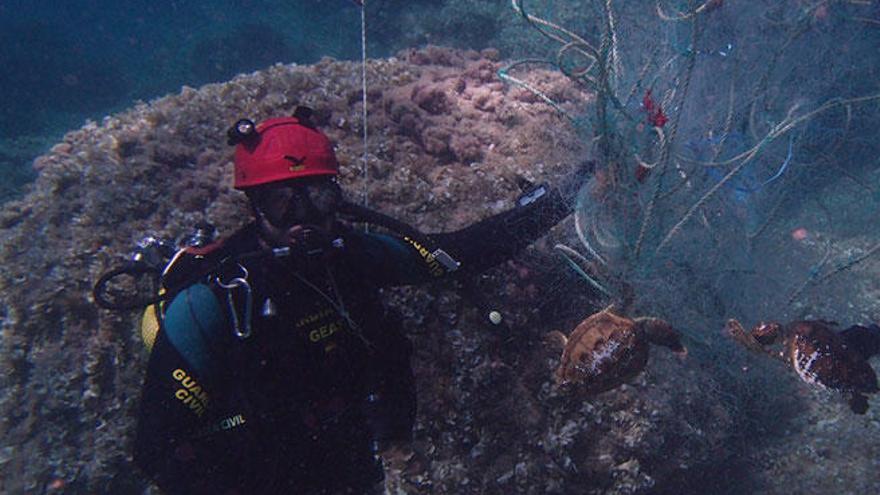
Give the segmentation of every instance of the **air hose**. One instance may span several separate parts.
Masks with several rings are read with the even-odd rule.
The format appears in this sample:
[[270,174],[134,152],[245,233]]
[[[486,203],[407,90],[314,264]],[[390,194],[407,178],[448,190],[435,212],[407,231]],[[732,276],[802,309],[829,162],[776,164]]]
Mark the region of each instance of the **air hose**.
[[[108,271],[99,278],[93,289],[93,296],[96,304],[101,308],[122,311],[135,310],[173,299],[180,291],[201,280],[214,277],[226,268],[249,260],[260,259],[283,258],[291,255],[291,247],[262,249],[220,259],[169,287],[165,283],[165,275],[168,271],[168,267],[180,256],[182,250],[178,251],[165,266],[155,260],[150,262],[151,257],[138,256],[134,259]],[[379,226],[414,240],[427,248],[436,259],[449,271],[454,271],[459,267],[459,263],[443,250],[427,235],[410,225],[382,213],[351,202],[343,202],[340,206],[339,215],[347,221]],[[142,280],[147,276],[147,284],[142,284],[139,291],[135,281],[135,290],[121,296],[117,294],[124,291],[114,287],[124,284],[125,276],[133,281]],[[142,246],[141,249],[150,249]]]

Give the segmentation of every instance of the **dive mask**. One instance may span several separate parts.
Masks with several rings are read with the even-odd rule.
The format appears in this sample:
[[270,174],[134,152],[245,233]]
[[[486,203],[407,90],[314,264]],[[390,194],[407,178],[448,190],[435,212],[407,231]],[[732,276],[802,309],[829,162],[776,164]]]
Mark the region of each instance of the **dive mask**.
[[320,224],[335,215],[341,201],[341,191],[335,179],[321,178],[317,180],[300,179],[283,183],[277,183],[258,186],[249,189],[245,192],[257,214],[266,220],[274,227],[284,229],[300,224]]

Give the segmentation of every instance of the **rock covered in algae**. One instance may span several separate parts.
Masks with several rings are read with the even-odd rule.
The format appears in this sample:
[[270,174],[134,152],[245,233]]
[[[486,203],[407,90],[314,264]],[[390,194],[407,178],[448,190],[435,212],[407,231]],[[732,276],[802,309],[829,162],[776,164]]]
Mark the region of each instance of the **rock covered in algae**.
[[[149,485],[131,465],[130,446],[146,354],[135,329],[137,315],[99,312],[90,301],[90,288],[101,272],[122,259],[145,232],[175,238],[205,218],[227,233],[249,219],[243,196],[231,189],[231,152],[225,144],[225,129],[241,116],[260,119],[288,114],[299,104],[315,107],[319,124],[337,145],[344,187],[354,195],[363,191],[359,65],[326,59],[312,66],[280,66],[152,101],[68,133],[64,140],[34,162],[39,177],[23,200],[5,204],[0,212],[0,294],[2,388],[0,394],[0,491],[8,493],[50,492],[62,486],[64,493],[142,493]],[[516,336],[524,345],[500,349],[495,335],[481,326],[485,315],[469,313],[470,303],[440,288],[402,290],[389,295],[405,315],[417,350],[416,371],[421,391],[416,445],[430,462],[420,477],[419,493],[648,493],[708,466],[730,423],[716,396],[702,391],[718,389],[704,375],[673,360],[657,358],[657,373],[676,375],[675,388],[646,374],[595,402],[574,405],[555,393],[547,377],[549,357],[534,344],[546,330],[531,310],[532,282],[503,266],[494,276],[505,289],[504,323],[517,328],[524,322],[537,331]],[[517,193],[517,176],[538,182],[569,172],[568,164],[586,153],[586,144],[538,98],[523,90],[504,86],[493,75],[502,66],[494,52],[455,51],[434,47],[368,63],[370,136],[366,157],[371,205],[429,231],[453,229],[508,207]],[[568,109],[580,108],[591,100],[558,74],[538,71],[531,82]]]

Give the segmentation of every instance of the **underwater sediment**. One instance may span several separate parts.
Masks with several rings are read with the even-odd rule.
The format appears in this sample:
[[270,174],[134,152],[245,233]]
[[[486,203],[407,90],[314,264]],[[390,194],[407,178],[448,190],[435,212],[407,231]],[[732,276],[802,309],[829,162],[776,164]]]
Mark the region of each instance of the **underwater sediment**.
[[[361,94],[358,64],[325,60],[310,66],[280,66],[145,103],[74,131],[33,163],[40,175],[24,199],[5,204],[0,215],[0,294],[2,390],[0,394],[0,491],[11,493],[142,493],[149,485],[131,465],[130,443],[147,354],[135,329],[138,315],[101,312],[91,302],[91,286],[103,271],[121,260],[145,232],[176,238],[204,218],[226,233],[249,220],[244,197],[231,189],[231,152],[225,143],[225,129],[240,116],[257,120],[291,113],[297,104],[314,107],[318,123],[337,145],[343,186],[354,198],[363,191],[361,163]],[[553,240],[573,236],[566,222],[515,261],[491,272],[482,280],[483,295],[505,315],[506,327],[490,327],[467,295],[450,286],[396,290],[388,297],[403,314],[414,346],[420,408],[415,444],[429,461],[424,470],[396,487],[405,493],[463,494],[468,493],[777,493],[835,475],[850,487],[877,488],[877,447],[847,418],[833,420],[842,408],[807,398],[787,406],[786,394],[804,393],[791,382],[727,381],[712,368],[742,361],[757,370],[765,369],[743,356],[713,361],[705,349],[684,362],[666,353],[654,352],[646,372],[627,385],[587,401],[571,399],[551,386],[557,355],[544,349],[540,337],[548,330],[567,329],[595,309],[584,286],[563,277],[564,265],[551,263]],[[518,175],[536,182],[556,179],[589,152],[581,138],[531,93],[503,85],[495,76],[501,64],[495,51],[460,51],[431,47],[368,63],[369,145],[367,156],[370,205],[427,231],[452,230],[512,205]],[[535,71],[533,82],[563,106],[585,105],[591,98],[558,73]],[[792,485],[804,457],[816,460],[818,470]],[[833,441],[862,439],[850,451]],[[747,448],[749,441],[761,446],[770,460]],[[804,448],[804,432],[823,434]],[[797,414],[804,402],[808,412],[788,422],[781,416]],[[862,419],[876,431],[876,415]],[[564,310],[553,306],[552,299],[564,299]],[[854,460],[856,447],[871,451]],[[748,390],[771,382],[772,390]]]

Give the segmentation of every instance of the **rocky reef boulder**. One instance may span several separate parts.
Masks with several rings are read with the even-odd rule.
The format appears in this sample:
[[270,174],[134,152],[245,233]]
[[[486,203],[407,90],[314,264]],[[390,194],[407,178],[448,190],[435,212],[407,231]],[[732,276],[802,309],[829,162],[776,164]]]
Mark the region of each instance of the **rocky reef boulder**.
[[[231,150],[225,145],[225,130],[244,115],[256,120],[292,113],[297,104],[314,107],[319,124],[337,145],[344,187],[354,198],[363,194],[365,169],[371,206],[430,231],[454,229],[511,206],[520,176],[533,181],[556,181],[588,153],[588,145],[567,123],[531,93],[502,84],[495,75],[501,64],[495,51],[456,51],[434,47],[368,63],[369,143],[365,154],[362,145],[360,65],[327,59],[310,66],[279,66],[152,101],[77,129],[33,163],[40,175],[24,198],[4,205],[0,214],[0,491],[7,493],[142,493],[150,486],[131,464],[130,446],[147,355],[136,330],[138,314],[98,311],[90,297],[91,286],[102,272],[122,260],[144,233],[176,238],[204,218],[227,234],[249,219],[244,197],[231,189]],[[539,337],[554,326],[573,324],[594,310],[584,288],[552,254],[549,240],[531,247],[516,263],[503,266],[486,275],[492,288],[483,292],[505,316],[505,326],[489,327],[471,299],[446,286],[396,290],[388,296],[404,314],[417,351],[415,363],[420,390],[417,447],[429,461],[422,472],[396,488],[421,493],[653,493],[716,473],[732,423],[716,383],[695,364],[657,352],[645,372],[633,383],[588,401],[573,400],[552,388],[551,375],[557,356],[547,353]],[[567,109],[583,109],[591,99],[557,73],[533,72],[531,82]],[[571,224],[563,223],[550,235],[555,239],[573,239]],[[545,311],[554,305],[567,309],[554,316]]]

